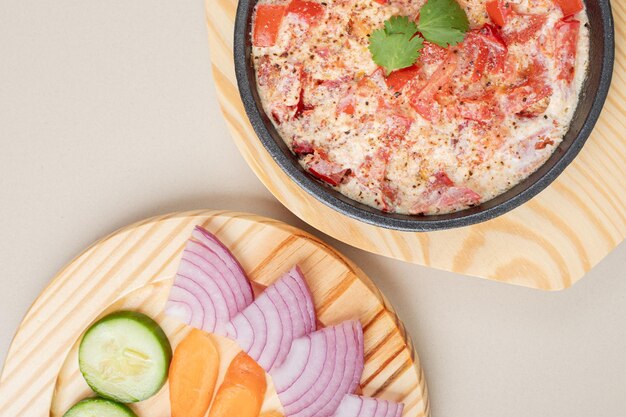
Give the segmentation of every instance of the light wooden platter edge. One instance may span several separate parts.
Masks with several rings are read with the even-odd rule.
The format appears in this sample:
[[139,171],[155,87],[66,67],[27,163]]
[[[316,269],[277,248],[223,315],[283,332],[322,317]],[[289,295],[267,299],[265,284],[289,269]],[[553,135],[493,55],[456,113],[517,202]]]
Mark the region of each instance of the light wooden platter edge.
[[237,89],[232,55],[233,29],[237,0],[205,0],[209,42],[214,80],[223,114],[236,144],[248,164],[263,183],[278,200],[301,219],[321,231],[337,239],[370,252],[426,266],[538,289],[557,290],[571,286],[626,238],[626,135],[626,119],[623,115],[626,106],[626,4],[614,1],[612,5],[616,26],[616,62],[612,87],[600,120],[580,155],[552,185],[529,202],[509,213],[488,222],[468,227],[432,233],[407,233],[378,228],[347,217],[322,204],[293,183],[273,160],[256,136],[247,118]]
[[[162,326],[174,347],[189,329],[164,315],[162,311],[185,242],[195,225],[202,225],[217,235],[233,252],[254,282],[267,285],[295,263],[301,266],[312,292],[319,320],[324,324],[334,324],[346,319],[359,318],[364,325],[366,365],[361,382],[362,394],[406,402],[405,417],[426,417],[430,413],[425,377],[410,339],[389,303],[361,270],[340,254],[319,240],[300,230],[277,221],[253,215],[221,211],[195,211],[155,217],[124,228],[97,242],[63,268],[33,304],[19,328],[9,350],[0,381],[0,408],[2,417],[59,417],[76,401],[92,394],[79,373],[77,361],[77,348],[82,332],[96,319],[112,311],[127,309],[142,311],[156,319]],[[156,396],[133,406],[139,416],[170,417],[167,384]],[[229,361],[239,350],[235,343],[216,337],[222,359],[221,379]],[[270,382],[264,407],[271,409],[280,406]]]

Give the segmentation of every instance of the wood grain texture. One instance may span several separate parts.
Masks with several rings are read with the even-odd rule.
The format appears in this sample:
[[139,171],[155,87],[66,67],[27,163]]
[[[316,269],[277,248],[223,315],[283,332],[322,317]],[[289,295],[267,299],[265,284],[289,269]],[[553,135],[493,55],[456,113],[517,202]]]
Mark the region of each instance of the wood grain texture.
[[[252,281],[266,286],[296,263],[302,268],[312,293],[319,320],[325,325],[336,324],[346,319],[358,318],[363,325],[366,363],[361,381],[362,394],[405,402],[404,417],[425,417],[429,415],[426,381],[411,341],[391,307],[365,274],[341,255],[317,239],[284,223],[256,216],[230,212],[199,211],[156,217],[125,228],[99,241],[68,264],[37,299],[22,322],[9,351],[0,382],[0,416],[5,417],[60,417],[76,401],[92,394],[78,370],[77,351],[81,334],[98,318],[113,311],[130,309],[144,312],[159,321],[174,347],[190,329],[162,313],[184,246],[194,226],[201,225],[216,234],[238,258]],[[167,383],[158,394],[149,400],[133,405],[139,416],[170,417]],[[234,342],[216,336],[221,356],[220,381],[230,360],[240,350]],[[281,408],[270,378],[264,408],[268,410]]]
[[509,213],[486,223],[452,230],[426,233],[412,233],[392,231],[368,225],[340,214],[319,202],[293,183],[273,160],[257,138],[247,118],[237,90],[232,56],[233,28],[237,0],[206,0],[209,43],[213,65],[213,74],[222,110],[236,144],[253,171],[278,200],[304,221],[334,238],[368,251],[418,264],[519,285],[548,290],[559,290],[572,285],[622,241],[626,235],[626,119],[623,115],[626,104],[626,5],[623,1],[612,1],[616,29],[616,66],[611,91],[599,123],[579,156],[551,186],[529,202]]

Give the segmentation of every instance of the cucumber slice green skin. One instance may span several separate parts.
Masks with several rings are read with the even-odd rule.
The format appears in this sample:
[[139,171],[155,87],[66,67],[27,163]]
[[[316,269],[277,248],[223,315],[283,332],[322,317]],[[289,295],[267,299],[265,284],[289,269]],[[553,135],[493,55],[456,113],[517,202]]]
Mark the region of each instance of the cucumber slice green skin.
[[77,403],[68,410],[62,417],[137,417],[137,415],[129,408],[125,405],[107,399],[99,398],[88,398]]
[[129,311],[120,311],[104,317],[91,326],[84,335],[79,348],[79,365],[81,373],[92,390],[102,397],[123,403],[130,403],[144,400],[156,394],[167,380],[172,351],[168,338],[158,324],[149,317],[141,313]]

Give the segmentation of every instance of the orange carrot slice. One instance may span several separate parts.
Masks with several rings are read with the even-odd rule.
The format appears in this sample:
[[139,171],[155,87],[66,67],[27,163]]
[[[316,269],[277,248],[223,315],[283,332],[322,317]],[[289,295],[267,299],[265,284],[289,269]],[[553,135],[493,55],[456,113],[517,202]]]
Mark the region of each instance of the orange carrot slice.
[[219,370],[219,353],[209,334],[199,330],[193,329],[180,343],[175,350],[170,367],[169,378],[171,413],[171,417],[203,417],[209,407],[213,394]]
[[222,384],[218,390],[208,417],[229,417],[233,416],[242,417],[258,417],[264,399],[266,388],[266,380],[265,371],[251,358],[243,352],[240,352],[233,360],[228,368]]
[[280,412],[276,411],[269,411],[261,414],[261,417],[285,417]]

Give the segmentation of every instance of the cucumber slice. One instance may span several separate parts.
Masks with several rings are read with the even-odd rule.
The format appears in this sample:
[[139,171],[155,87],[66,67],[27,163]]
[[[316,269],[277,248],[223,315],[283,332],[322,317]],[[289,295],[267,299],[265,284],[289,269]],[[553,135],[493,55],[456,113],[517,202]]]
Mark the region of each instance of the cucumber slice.
[[99,398],[88,398],[77,403],[68,410],[62,417],[138,417],[131,409],[124,405],[107,399]]
[[122,311],[108,315],[91,326],[85,334],[79,348],[79,368],[91,389],[102,397],[125,403],[141,401],[154,395],[165,384],[172,355],[171,346],[165,334],[156,322],[144,314],[128,311]]

